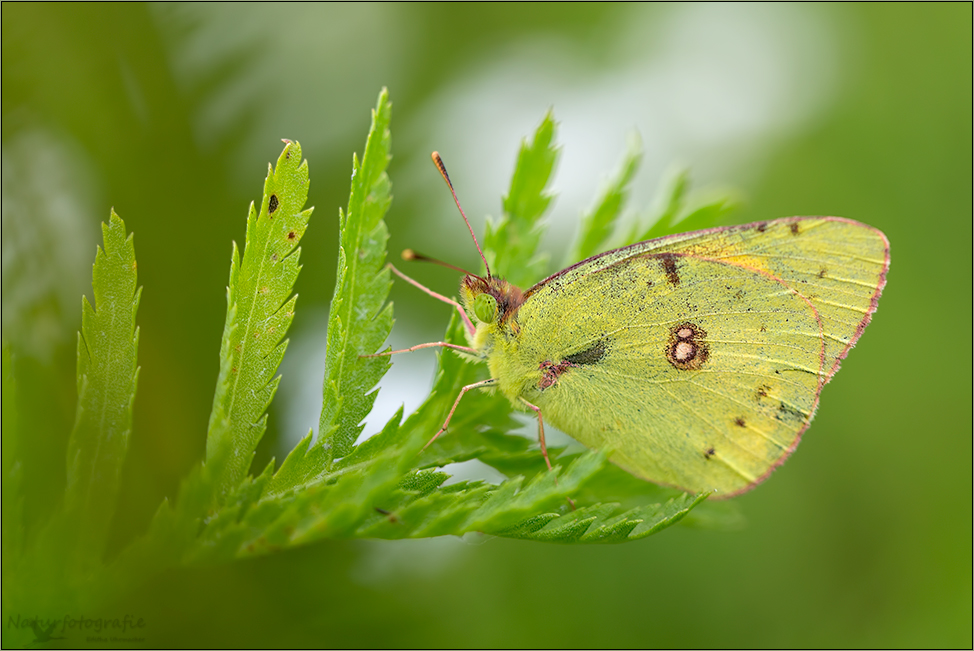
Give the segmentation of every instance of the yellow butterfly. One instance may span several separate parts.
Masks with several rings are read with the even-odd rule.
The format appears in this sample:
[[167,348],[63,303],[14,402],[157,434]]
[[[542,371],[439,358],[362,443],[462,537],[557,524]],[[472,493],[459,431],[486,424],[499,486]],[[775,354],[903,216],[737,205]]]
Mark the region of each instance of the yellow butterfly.
[[[524,291],[500,279],[466,272],[460,284],[460,303],[429,290],[392,267],[397,276],[457,308],[466,326],[470,347],[436,342],[409,348],[448,347],[487,361],[492,378],[463,388],[441,429],[430,442],[444,432],[463,394],[474,388],[496,387],[516,405],[532,410],[538,417],[540,447],[550,469],[543,431],[545,419],[590,448],[611,450],[611,460],[637,477],[692,492],[716,491],[718,497],[734,496],[759,484],[792,453],[813,416],[823,388],[862,333],[877,306],[889,266],[889,242],[881,231],[851,220],[834,217],[796,217],[738,226],[722,227],[648,240],[591,257],[555,274]],[[460,205],[440,156],[434,151],[433,159],[450,189],[486,266],[486,260]],[[404,258],[431,260],[407,251]]]

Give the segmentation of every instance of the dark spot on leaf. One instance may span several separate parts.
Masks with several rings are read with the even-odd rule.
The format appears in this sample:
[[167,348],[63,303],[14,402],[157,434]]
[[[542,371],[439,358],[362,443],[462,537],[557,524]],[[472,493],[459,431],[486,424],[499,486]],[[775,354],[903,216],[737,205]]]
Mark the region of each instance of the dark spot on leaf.
[[798,222],[794,222],[790,224],[790,230],[793,235],[798,235],[800,232],[800,226]]
[[288,240],[292,240],[293,241],[296,237],[296,232],[292,230],[288,232],[287,236]]
[[742,417],[737,417],[734,422],[737,426],[741,427],[745,427],[746,426],[746,422],[744,418]]
[[268,214],[271,215],[278,209],[279,205],[279,201],[276,194],[272,194],[269,199],[268,204]]
[[276,262],[278,258],[277,254],[272,252],[271,257],[272,262]]
[[601,339],[589,348],[585,350],[566,356],[563,360],[572,365],[583,365],[594,364],[602,360],[605,356],[608,349],[608,345],[605,339]]
[[689,322],[685,322],[671,328],[670,335],[666,350],[666,356],[671,365],[680,370],[699,370],[709,357],[709,346],[706,340],[707,333],[697,325]]
[[667,277],[668,282],[674,286],[680,285],[680,278],[677,269],[676,259],[679,257],[671,254],[664,254],[659,257],[663,270]]

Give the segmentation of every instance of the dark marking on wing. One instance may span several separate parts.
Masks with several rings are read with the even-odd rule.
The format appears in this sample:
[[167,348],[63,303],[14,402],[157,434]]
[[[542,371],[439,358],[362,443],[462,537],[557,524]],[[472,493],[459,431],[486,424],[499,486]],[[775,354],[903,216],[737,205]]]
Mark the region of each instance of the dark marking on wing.
[[704,453],[705,459],[709,460],[710,458],[714,456],[716,452],[714,448],[715,447],[710,446]]
[[608,344],[605,339],[601,339],[588,349],[566,356],[563,360],[572,365],[586,365],[598,363],[604,358],[608,350]]
[[680,283],[680,278],[678,273],[676,260],[678,256],[670,254],[664,254],[659,257],[663,270],[667,277],[668,282],[674,286],[678,286]]
[[800,421],[805,421],[805,416],[801,411],[794,407],[782,401],[779,405],[778,411],[775,417],[779,420],[792,419],[796,419]]
[[560,377],[570,369],[598,363],[605,357],[610,347],[610,342],[606,337],[596,342],[587,349],[568,355],[559,362],[555,362],[548,360],[542,361],[539,365],[541,376],[537,386],[540,391],[546,390],[556,385]]
[[767,229],[767,224],[766,222],[762,222],[757,225],[756,230],[760,233],[764,233]]
[[827,272],[827,268],[823,268],[818,272],[817,277],[821,279],[825,277]]
[[768,392],[771,388],[767,385],[762,385],[757,388],[756,394],[756,398],[759,402],[760,399],[768,396]]
[[798,235],[800,232],[800,225],[798,222],[794,222],[790,224],[790,230],[793,235]]
[[734,421],[735,425],[739,427],[744,427],[746,426],[746,422],[744,418],[742,417],[737,417]]
[[672,328],[666,350],[666,356],[671,365],[680,370],[699,370],[707,360],[709,356],[709,346],[705,340],[707,335],[706,331],[695,324],[686,322]]

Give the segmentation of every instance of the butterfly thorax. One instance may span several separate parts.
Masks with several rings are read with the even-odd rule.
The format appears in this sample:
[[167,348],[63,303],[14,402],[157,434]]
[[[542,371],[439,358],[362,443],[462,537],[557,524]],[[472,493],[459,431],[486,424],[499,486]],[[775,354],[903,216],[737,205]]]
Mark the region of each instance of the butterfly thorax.
[[[519,345],[520,328],[516,314],[526,298],[521,289],[502,279],[481,277],[468,275],[460,282],[461,301],[467,313],[476,325],[476,330],[471,339],[471,344],[488,363],[492,377],[499,379],[500,390],[513,400],[523,391],[522,382],[510,383],[513,377],[531,383],[529,369],[520,367],[512,353]],[[512,364],[518,365],[518,369],[506,368]]]

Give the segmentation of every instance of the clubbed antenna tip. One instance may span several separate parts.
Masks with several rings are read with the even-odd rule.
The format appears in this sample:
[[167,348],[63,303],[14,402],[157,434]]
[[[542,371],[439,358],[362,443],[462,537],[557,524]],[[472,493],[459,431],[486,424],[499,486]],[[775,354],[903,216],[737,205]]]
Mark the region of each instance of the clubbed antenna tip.
[[461,206],[445,166],[441,157],[438,152],[434,151],[431,155],[432,160],[450,189],[452,195],[459,211],[466,224],[477,249],[484,263],[487,273],[487,278],[491,279],[491,273],[484,254],[475,235],[471,225],[464,212]]

